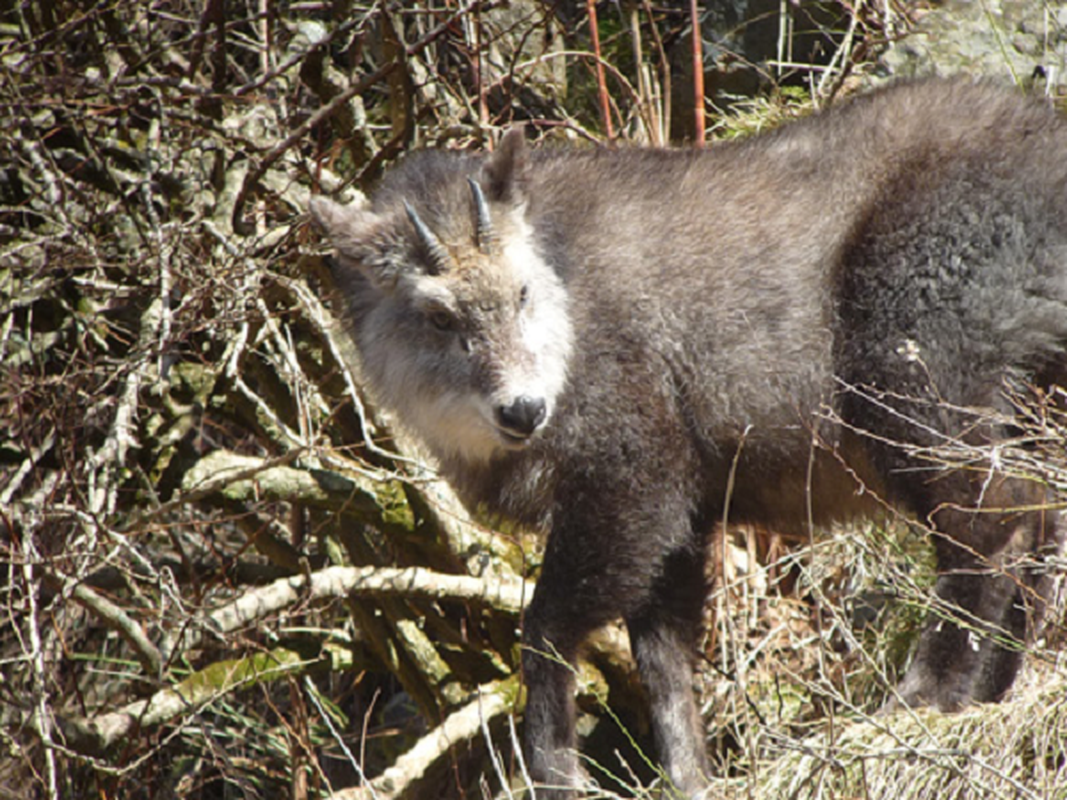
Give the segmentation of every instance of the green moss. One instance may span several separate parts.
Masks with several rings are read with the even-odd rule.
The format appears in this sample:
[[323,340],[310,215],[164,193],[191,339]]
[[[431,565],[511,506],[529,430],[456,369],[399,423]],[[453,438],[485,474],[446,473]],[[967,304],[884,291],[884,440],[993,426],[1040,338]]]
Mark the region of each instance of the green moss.
[[414,531],[416,526],[416,519],[412,509],[408,502],[404,484],[400,481],[389,481],[379,483],[374,494],[381,513],[382,524],[387,528],[400,528],[408,532]]

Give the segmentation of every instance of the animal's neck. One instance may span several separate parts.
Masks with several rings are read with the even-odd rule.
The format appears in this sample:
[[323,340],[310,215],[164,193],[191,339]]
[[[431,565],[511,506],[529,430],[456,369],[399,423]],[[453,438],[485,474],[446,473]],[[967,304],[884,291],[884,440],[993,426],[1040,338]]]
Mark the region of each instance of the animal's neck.
[[493,517],[501,517],[535,529],[547,530],[552,505],[553,465],[543,454],[542,446],[536,444],[520,451],[502,450],[490,460],[468,461],[455,457],[441,461],[442,474],[456,492],[463,504],[472,512],[484,511]]

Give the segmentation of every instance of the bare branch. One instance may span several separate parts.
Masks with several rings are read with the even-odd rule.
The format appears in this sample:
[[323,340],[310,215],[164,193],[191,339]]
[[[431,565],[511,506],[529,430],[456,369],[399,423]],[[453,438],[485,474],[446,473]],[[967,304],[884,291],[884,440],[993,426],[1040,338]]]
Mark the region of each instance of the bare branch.
[[486,725],[509,711],[514,703],[518,688],[518,677],[480,687],[474,700],[448,716],[443,723],[421,739],[413,748],[398,758],[395,764],[366,786],[338,791],[330,796],[331,800],[361,800],[399,798],[414,781],[426,774],[430,767],[450,754],[459,745],[477,737]]

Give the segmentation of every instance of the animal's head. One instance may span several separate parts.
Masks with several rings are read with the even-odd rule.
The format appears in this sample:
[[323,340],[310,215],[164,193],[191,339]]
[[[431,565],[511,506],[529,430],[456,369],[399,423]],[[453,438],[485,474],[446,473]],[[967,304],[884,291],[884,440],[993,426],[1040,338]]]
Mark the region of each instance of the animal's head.
[[498,452],[523,448],[548,425],[564,385],[572,338],[564,289],[558,275],[539,255],[525,217],[523,137],[520,130],[506,134],[496,152],[484,161],[460,154],[428,152],[409,159],[388,176],[369,204],[342,206],[319,196],[311,200],[311,212],[336,249],[334,276],[347,302],[366,377],[375,395],[443,457],[485,461]]

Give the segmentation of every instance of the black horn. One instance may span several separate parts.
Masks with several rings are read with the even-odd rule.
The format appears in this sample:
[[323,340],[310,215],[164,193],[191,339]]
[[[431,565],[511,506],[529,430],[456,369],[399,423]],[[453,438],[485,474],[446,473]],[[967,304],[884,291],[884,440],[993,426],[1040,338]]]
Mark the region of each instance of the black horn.
[[491,254],[495,244],[495,238],[487,201],[479,184],[474,179],[468,178],[475,209],[476,234],[477,244],[480,251],[487,255]]
[[420,218],[415,210],[408,202],[404,200],[404,207],[408,217],[414,227],[420,243],[424,246],[430,259],[432,270],[436,275],[447,271],[451,263],[451,258],[447,250],[438,238],[426,225]]

